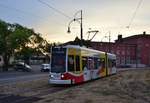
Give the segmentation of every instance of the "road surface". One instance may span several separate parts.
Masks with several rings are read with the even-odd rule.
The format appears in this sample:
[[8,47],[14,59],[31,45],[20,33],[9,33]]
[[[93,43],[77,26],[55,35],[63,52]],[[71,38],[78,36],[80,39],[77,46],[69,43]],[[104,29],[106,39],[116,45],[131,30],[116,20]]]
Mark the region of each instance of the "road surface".
[[16,71],[12,70],[7,72],[0,72],[0,84],[15,83],[19,81],[30,81],[44,77],[48,78],[49,77],[49,73],[47,72],[40,72],[40,65],[36,66],[32,66],[32,72],[28,72]]

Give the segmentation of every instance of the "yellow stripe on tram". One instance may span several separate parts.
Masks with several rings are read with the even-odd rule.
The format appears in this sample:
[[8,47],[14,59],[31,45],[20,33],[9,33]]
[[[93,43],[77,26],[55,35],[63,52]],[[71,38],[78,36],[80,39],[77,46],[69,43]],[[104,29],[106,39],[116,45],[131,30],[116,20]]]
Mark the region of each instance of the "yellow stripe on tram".
[[80,63],[80,71],[84,71],[82,69],[82,59],[81,50],[79,50]]

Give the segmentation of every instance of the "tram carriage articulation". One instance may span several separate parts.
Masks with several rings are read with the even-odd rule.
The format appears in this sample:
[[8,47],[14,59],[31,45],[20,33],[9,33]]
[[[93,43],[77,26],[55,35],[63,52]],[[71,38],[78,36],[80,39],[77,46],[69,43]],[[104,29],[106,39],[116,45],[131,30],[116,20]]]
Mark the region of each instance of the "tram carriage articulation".
[[51,65],[49,84],[76,84],[95,79],[103,77],[117,73],[116,72],[116,56],[113,54],[107,53],[100,51],[95,50],[83,47],[71,45],[67,45],[69,46],[51,48],[53,49],[52,50]]

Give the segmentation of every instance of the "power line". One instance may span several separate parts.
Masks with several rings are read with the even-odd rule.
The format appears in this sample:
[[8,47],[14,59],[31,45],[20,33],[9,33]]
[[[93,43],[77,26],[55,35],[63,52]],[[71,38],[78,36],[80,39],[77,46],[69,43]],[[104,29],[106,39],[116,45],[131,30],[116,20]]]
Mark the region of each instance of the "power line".
[[9,6],[3,5],[5,4],[0,4],[1,7],[15,11],[20,13],[29,15],[35,17],[37,17],[41,19],[41,17],[37,15],[35,15],[31,13],[25,11],[15,8]]
[[[47,20],[44,18],[40,16],[33,14],[29,12],[24,11],[13,7],[7,6],[3,4],[0,3],[0,7],[12,10],[20,13],[28,15],[29,16],[33,16],[31,17],[37,18],[37,17],[41,20],[47,23]],[[62,25],[63,25],[63,24],[62,23]]]
[[60,14],[69,19],[71,19],[71,17],[69,16],[57,9],[47,3],[40,0],[36,0],[39,2],[45,5],[56,12]]
[[129,21],[129,25],[127,27],[127,28],[131,28],[130,27],[135,17],[140,6],[143,0],[140,0],[134,12],[130,22]]

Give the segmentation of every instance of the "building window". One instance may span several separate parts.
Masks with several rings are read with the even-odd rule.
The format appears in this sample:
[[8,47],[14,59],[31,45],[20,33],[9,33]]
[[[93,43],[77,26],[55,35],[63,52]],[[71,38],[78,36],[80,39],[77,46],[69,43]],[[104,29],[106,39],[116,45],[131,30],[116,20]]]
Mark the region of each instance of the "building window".
[[111,53],[114,54],[114,52],[115,51],[111,50]]
[[125,57],[121,57],[121,64],[125,64]]
[[119,55],[120,54],[120,50],[117,50],[117,55]]
[[129,64],[130,64],[130,57],[128,56],[126,60],[126,63]]
[[120,64],[120,57],[117,57],[117,61],[116,64]]
[[126,51],[127,55],[130,55],[130,51],[128,50]]
[[145,44],[145,47],[149,47],[149,44]]
[[126,52],[122,51],[122,55],[125,55],[125,53]]
[[139,57],[137,60],[138,65],[139,64],[141,63],[141,59]]

